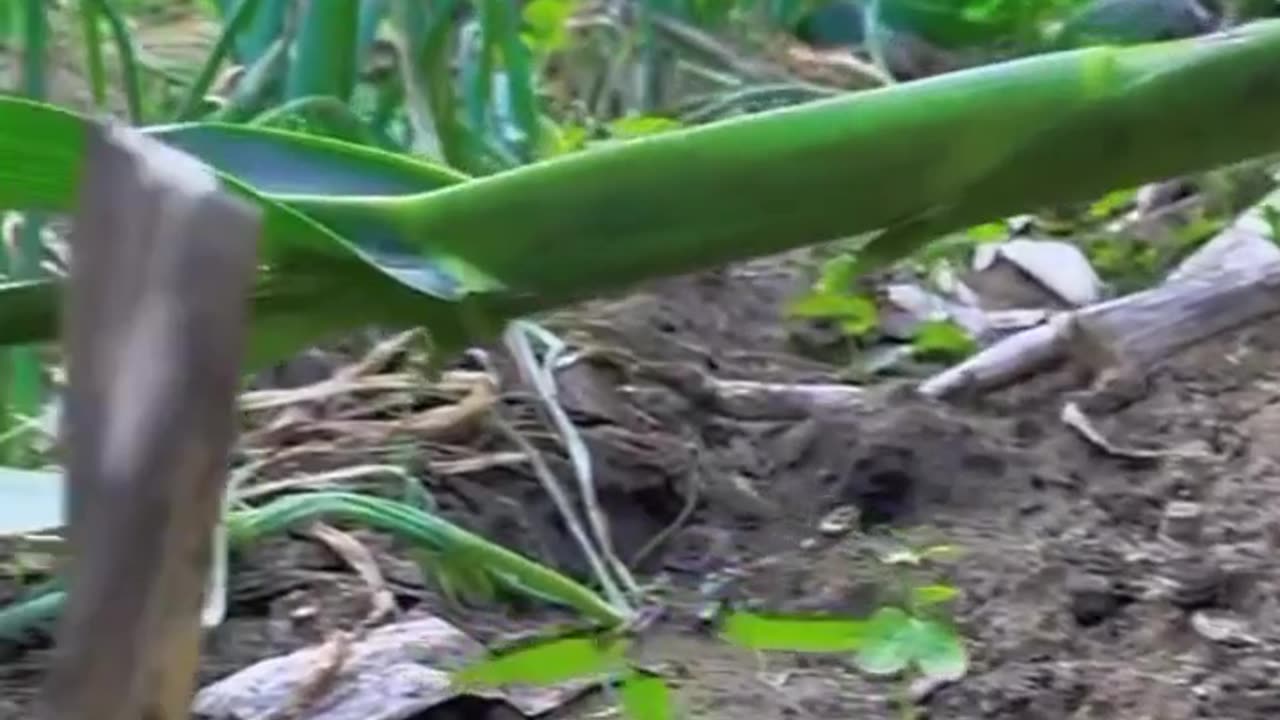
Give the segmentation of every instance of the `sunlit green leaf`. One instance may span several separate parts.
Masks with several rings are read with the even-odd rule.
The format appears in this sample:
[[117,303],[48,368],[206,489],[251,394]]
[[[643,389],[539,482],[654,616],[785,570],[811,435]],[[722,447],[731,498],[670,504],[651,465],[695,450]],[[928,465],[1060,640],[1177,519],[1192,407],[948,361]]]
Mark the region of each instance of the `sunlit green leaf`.
[[569,37],[567,30],[567,23],[578,4],[577,0],[532,0],[525,4],[521,14],[525,29],[524,38],[534,52],[542,54],[556,50],[564,46]]
[[675,717],[671,693],[662,677],[634,670],[622,683],[620,689],[620,696],[623,709],[632,720],[671,720]]
[[720,634],[727,641],[756,650],[785,650],[803,652],[847,652],[861,647],[865,639],[866,621],[857,619],[810,615],[764,615],[734,610],[724,616],[720,628]]
[[878,314],[875,303],[867,297],[859,295],[839,295],[832,293],[814,293],[797,299],[789,307],[790,314],[797,317],[838,319],[864,321],[874,325]]
[[933,584],[913,588],[911,592],[913,605],[917,607],[923,607],[945,603],[950,601],[959,595],[959,589],[950,585]]
[[615,137],[622,139],[638,138],[678,129],[683,126],[680,122],[673,119],[655,116],[628,116],[609,123],[610,133]]
[[1092,204],[1088,212],[1090,216],[1100,219],[1108,218],[1133,201],[1137,191],[1131,187],[1110,192]]
[[972,240],[979,242],[989,242],[1002,240],[1007,237],[1009,230],[1007,226],[1002,222],[991,222],[977,225],[968,229],[965,234]]
[[465,687],[493,687],[516,683],[538,685],[554,684],[577,678],[593,677],[613,672],[623,666],[624,654],[628,641],[624,638],[605,635],[577,635],[535,640],[517,647],[501,651],[456,673],[454,681]]
[[968,356],[977,350],[977,344],[967,332],[953,322],[944,320],[931,320],[920,324],[916,330],[912,342],[912,348],[915,355],[922,358],[946,360],[957,360]]

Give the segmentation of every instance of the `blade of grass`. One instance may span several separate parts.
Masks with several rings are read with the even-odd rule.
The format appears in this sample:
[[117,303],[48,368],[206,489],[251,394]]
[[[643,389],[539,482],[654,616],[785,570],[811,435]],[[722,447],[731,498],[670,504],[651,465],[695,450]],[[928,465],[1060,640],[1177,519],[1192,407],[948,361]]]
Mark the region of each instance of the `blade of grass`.
[[[238,34],[234,40],[234,53],[237,60],[245,66],[257,63],[281,34],[286,24],[286,17],[294,0],[266,0],[257,9],[244,32]],[[222,19],[225,25],[236,10],[236,0],[217,0],[217,6]]]
[[99,10],[108,23],[121,65],[120,69],[130,123],[136,125],[144,124],[144,115],[139,66],[135,44],[126,19],[112,0],[90,0],[97,4]]
[[95,106],[101,110],[106,104],[106,79],[99,20],[100,16],[96,0],[79,0],[79,10],[86,65],[89,77],[90,88]]
[[484,45],[493,47],[502,56],[505,79],[504,86],[505,103],[510,109],[515,127],[504,128],[515,146],[518,157],[524,162],[533,160],[533,151],[540,133],[539,117],[533,82],[533,72],[529,48],[523,42],[520,31],[520,20],[513,3],[503,0],[483,0]]
[[295,42],[294,54],[286,81],[286,98],[291,100],[309,96],[326,95],[349,101],[356,81],[357,37],[359,18],[359,0],[302,0],[299,7],[302,13]]
[[261,0],[238,0],[234,9],[224,21],[223,28],[214,46],[209,53],[196,78],[189,89],[177,115],[177,119],[184,120],[192,118],[198,113],[203,100],[214,80],[219,68],[232,48],[234,42],[249,26],[261,7]]

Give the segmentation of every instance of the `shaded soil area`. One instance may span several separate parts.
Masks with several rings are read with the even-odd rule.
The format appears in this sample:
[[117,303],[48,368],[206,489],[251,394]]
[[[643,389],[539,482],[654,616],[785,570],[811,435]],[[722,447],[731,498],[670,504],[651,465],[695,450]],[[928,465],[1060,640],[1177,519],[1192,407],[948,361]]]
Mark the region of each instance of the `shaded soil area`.
[[[920,707],[930,718],[1064,719],[1069,718],[1265,718],[1280,712],[1280,509],[1280,324],[1258,325],[1176,358],[1132,404],[1094,419],[1114,443],[1164,452],[1147,460],[1107,455],[1059,421],[1061,404],[1087,391],[1087,379],[1067,367],[999,393],[949,404],[918,399],[905,381],[875,385],[847,407],[816,412],[785,406],[727,406],[706,394],[708,378],[779,383],[834,382],[840,368],[803,358],[795,350],[780,308],[806,280],[803,262],[777,257],[706,274],[664,281],[620,299],[588,305],[551,323],[592,357],[562,374],[564,398],[591,447],[601,498],[624,558],[689,615],[713,595],[777,610],[823,610],[863,614],[877,607],[882,591],[873,553],[890,531],[961,546],[950,579],[963,591],[956,610],[973,659],[967,677],[925,694]],[[675,624],[649,641],[645,656],[665,668],[691,718],[895,718],[894,686],[859,674],[845,657],[771,654],[765,662]],[[235,559],[232,619],[209,638],[203,682],[323,638],[328,629],[352,625],[368,611],[367,591],[337,556],[316,542],[297,536],[263,543]],[[585,566],[548,499],[523,463],[492,467],[461,476],[439,477],[426,469],[432,446],[424,443],[411,459],[445,515],[496,541],[578,574]],[[355,532],[376,553],[403,614],[437,613],[483,641],[558,619],[532,604],[466,609],[447,601],[426,581],[400,545],[372,532]],[[0,645],[0,718],[23,717],[37,685],[48,639],[33,635],[23,647]],[[1193,503],[1203,512],[1203,530],[1169,537],[1166,516]],[[554,711],[553,717],[592,718],[598,697]],[[847,534],[820,532],[833,513],[857,517]],[[570,469],[554,442],[539,437],[562,476]],[[476,431],[493,450],[500,441],[483,427]]]

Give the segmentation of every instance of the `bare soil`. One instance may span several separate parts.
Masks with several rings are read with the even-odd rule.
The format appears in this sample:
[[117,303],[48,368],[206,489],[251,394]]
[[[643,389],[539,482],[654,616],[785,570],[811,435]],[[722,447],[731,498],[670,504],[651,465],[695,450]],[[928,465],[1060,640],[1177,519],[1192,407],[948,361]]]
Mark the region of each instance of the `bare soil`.
[[[624,555],[630,558],[666,528],[681,522],[639,565],[642,579],[666,588],[673,603],[692,609],[715,592],[758,607],[864,613],[875,607],[883,587],[871,562],[878,537],[889,531],[959,545],[964,551],[950,578],[964,591],[956,610],[972,656],[971,672],[960,681],[927,693],[920,706],[928,718],[1109,719],[1270,718],[1280,711],[1280,570],[1274,549],[1280,541],[1280,324],[1256,325],[1174,359],[1136,402],[1094,419],[1117,444],[1168,451],[1148,461],[1108,456],[1058,421],[1061,404],[1087,390],[1087,380],[1068,367],[999,393],[947,404],[916,398],[905,380],[868,387],[863,406],[841,413],[798,415],[784,408],[747,419],[716,412],[672,376],[800,382],[833,380],[840,368],[803,358],[795,350],[780,307],[805,279],[803,264],[778,257],[712,273],[660,282],[619,300],[595,303],[556,319],[557,327],[589,347],[612,351],[564,377],[566,397],[592,446],[604,506]],[[691,718],[894,718],[893,685],[861,676],[844,657],[777,654],[761,660],[676,625],[649,640],[647,658],[663,664]],[[209,638],[202,682],[213,681],[255,661],[322,640],[327,629],[350,626],[368,610],[363,586],[332,553],[310,540],[295,536],[266,543],[235,559],[232,619]],[[583,565],[543,492],[521,465],[428,482],[445,515],[504,544],[575,573]],[[538,627],[554,616],[531,605],[460,609],[429,588],[397,543],[357,530],[378,556],[404,613],[438,613],[484,641]],[[0,718],[26,718],[48,641],[34,635],[24,646],[0,645]],[[1161,533],[1162,517],[1175,500],[1201,505],[1205,524],[1200,540],[1176,543]],[[857,528],[841,537],[825,537],[817,528],[830,513],[848,505],[859,510]],[[597,698],[555,712],[566,719],[596,716]],[[421,718],[457,717],[457,706],[425,712]],[[486,717],[484,706],[470,706],[461,716]]]

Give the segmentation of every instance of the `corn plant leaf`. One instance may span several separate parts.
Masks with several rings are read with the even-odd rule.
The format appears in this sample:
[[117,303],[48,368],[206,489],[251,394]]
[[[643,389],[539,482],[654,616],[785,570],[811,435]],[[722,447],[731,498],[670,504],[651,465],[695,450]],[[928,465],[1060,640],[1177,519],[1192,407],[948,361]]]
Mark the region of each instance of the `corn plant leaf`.
[[723,617],[719,635],[728,641],[754,650],[781,650],[803,652],[846,652],[860,648],[864,642],[867,624],[864,620],[824,616],[796,615],[766,615],[734,610]]
[[58,472],[29,470],[4,467],[0,469],[0,537],[47,531],[61,527],[63,523],[64,485],[62,474]]
[[349,100],[355,84],[360,4],[359,0],[326,0],[322,2],[310,2],[297,5],[301,16],[294,46],[294,54],[286,79],[287,100],[319,95]]
[[633,671],[622,681],[619,694],[622,706],[628,716],[633,720],[672,720],[675,716],[670,690],[665,681],[659,676],[639,671]]
[[[223,182],[264,209],[267,228],[259,258],[289,271],[260,275],[254,299],[254,323],[249,368],[256,368],[288,356],[300,347],[338,331],[381,320],[390,324],[423,323],[447,328],[451,316],[460,322],[441,338],[468,334],[451,302],[432,302],[437,298],[454,301],[467,292],[467,272],[406,250],[385,232],[392,220],[373,218],[367,243],[359,245],[232,175],[222,173]],[[458,176],[386,153],[283,131],[217,126],[178,125],[158,128],[160,137],[199,157],[205,153],[216,170],[227,167],[276,189],[298,191],[306,188],[273,172],[292,166],[292,178],[323,177],[328,166],[331,185],[357,194],[399,191],[415,183],[425,190],[459,180]],[[74,178],[79,168],[85,120],[68,111],[15,98],[0,98],[0,153],[12,161],[0,167],[0,205],[64,211],[75,198]],[[6,342],[48,340],[56,334],[57,289],[52,281],[0,284],[0,308]],[[329,309],[321,315],[312,309],[322,298]],[[3,141],[38,136],[39,143]],[[360,186],[350,168],[355,167],[365,179]]]
[[537,639],[518,646],[493,653],[489,658],[472,664],[454,674],[454,681],[463,687],[496,687],[514,683],[538,685],[548,685],[586,677],[593,677],[615,672],[623,666],[627,640],[606,635],[575,633],[567,636]]
[[[611,145],[408,196],[267,195],[250,182],[224,175],[223,180],[267,209],[263,250],[269,262],[256,291],[251,347],[258,362],[361,324],[426,325],[455,348],[509,318],[626,289],[640,282],[840,238],[879,233],[860,258],[859,268],[892,262],[938,236],[1049,203],[1090,201],[1116,188],[1210,168],[1280,150],[1280,21],[1261,21],[1202,38],[1127,48],[1100,47],[1046,54]],[[82,153],[82,117],[22,100],[0,99],[0,206],[63,210],[73,201]],[[0,342],[14,343],[13,327],[32,329],[29,311],[13,324],[0,291]],[[47,340],[56,334],[53,323],[37,328]]]
[[400,155],[324,138],[282,130],[221,123],[184,123],[148,127],[146,132],[199,158],[222,172],[240,179],[261,193],[274,196],[317,195],[401,196],[428,192],[466,181],[468,176],[446,167],[423,162]]
[[499,115],[501,132],[517,149],[518,154],[526,161],[532,159],[530,149],[535,146],[541,132],[531,62],[531,51],[520,36],[520,21],[515,4],[502,0],[482,0],[482,19],[484,42],[489,52],[496,52],[502,59],[502,86],[504,91],[498,99]]

